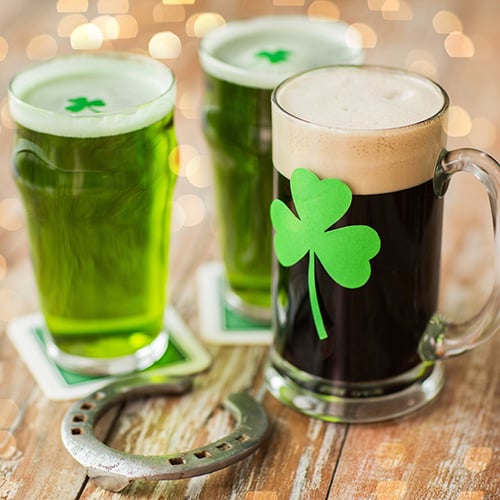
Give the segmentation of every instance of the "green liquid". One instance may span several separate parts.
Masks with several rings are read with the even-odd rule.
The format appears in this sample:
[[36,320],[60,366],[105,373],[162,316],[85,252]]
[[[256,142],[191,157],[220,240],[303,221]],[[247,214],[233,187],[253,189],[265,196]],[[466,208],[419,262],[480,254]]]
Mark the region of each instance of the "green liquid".
[[204,117],[204,131],[211,150],[220,236],[220,241],[227,279],[231,290],[245,303],[266,308],[270,307],[272,230],[268,209],[272,200],[273,170],[271,154],[271,133],[270,90],[244,87],[214,78],[207,74]]
[[151,343],[160,332],[165,304],[168,261],[170,215],[176,176],[169,164],[169,154],[176,145],[172,115],[141,130],[119,135],[96,138],[66,138],[36,132],[19,126],[14,153],[14,176],[26,209],[33,264],[41,305],[48,327],[56,344],[60,349],[75,355],[105,358],[128,355]]

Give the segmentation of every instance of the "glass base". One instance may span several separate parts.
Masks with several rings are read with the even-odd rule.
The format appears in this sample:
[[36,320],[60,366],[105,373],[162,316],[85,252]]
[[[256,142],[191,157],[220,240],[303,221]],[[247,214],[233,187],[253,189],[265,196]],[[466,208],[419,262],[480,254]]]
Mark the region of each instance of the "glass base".
[[155,339],[149,344],[139,349],[135,353],[123,356],[104,358],[85,357],[67,353],[58,347],[48,332],[45,332],[44,338],[49,356],[62,368],[75,372],[87,375],[121,375],[144,369],[150,366],[160,359],[166,351],[168,344],[168,333],[162,330]]
[[[325,392],[320,393],[306,387],[305,379],[311,380],[312,376],[300,371],[288,364],[292,371],[283,367],[287,365],[276,353],[272,353],[266,369],[265,376],[267,387],[271,394],[284,404],[301,413],[324,421],[342,423],[364,423],[384,421],[405,415],[414,411],[428,403],[436,397],[443,387],[444,381],[444,371],[442,365],[438,362],[431,366],[426,367],[425,375],[401,389],[380,396],[360,397],[348,397],[331,394],[338,391],[338,387],[328,387],[328,380],[315,378]],[[397,380],[388,381],[389,385],[399,385],[400,376]]]
[[226,284],[224,291],[224,299],[230,309],[231,309],[240,315],[256,323],[265,324],[269,324],[271,321],[271,307],[264,307],[247,303]]

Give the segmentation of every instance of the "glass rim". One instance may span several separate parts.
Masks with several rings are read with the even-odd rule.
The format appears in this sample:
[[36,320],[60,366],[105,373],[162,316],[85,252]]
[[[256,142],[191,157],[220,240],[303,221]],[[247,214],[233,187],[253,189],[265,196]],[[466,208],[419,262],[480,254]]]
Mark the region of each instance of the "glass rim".
[[274,89],[278,84],[296,72],[290,72],[284,76],[277,73],[262,73],[257,76],[252,68],[241,67],[222,60],[213,53],[224,44],[240,39],[250,34],[271,28],[280,29],[288,26],[300,30],[306,29],[309,34],[311,23],[315,24],[315,28],[321,29],[326,42],[330,36],[332,41],[339,44],[345,52],[344,56],[348,58],[345,63],[354,64],[361,63],[364,55],[364,50],[361,44],[361,36],[359,45],[349,46],[345,40],[345,34],[350,25],[342,21],[325,17],[294,14],[276,16],[268,15],[259,16],[254,18],[231,21],[210,31],[201,38],[198,50],[202,69],[211,76],[239,85],[252,88]]
[[[305,125],[311,125],[320,129],[333,132],[365,135],[372,134],[379,134],[385,132],[398,131],[423,125],[430,122],[443,115],[448,109],[450,102],[449,96],[442,86],[430,78],[424,75],[397,67],[378,65],[362,64],[360,65],[327,65],[311,69],[295,74],[284,80],[274,89],[271,95],[271,103],[281,112],[292,119]],[[279,101],[278,93],[291,82],[309,73],[322,71],[337,68],[351,68],[363,70],[391,72],[395,74],[405,75],[425,81],[431,84],[439,91],[443,98],[443,103],[441,107],[429,117],[407,124],[393,127],[377,128],[366,128],[368,129],[340,127],[322,124],[298,116],[285,108]]]
[[[107,135],[116,135],[130,131],[138,130],[154,123],[174,109],[175,103],[176,79],[172,69],[156,59],[137,53],[122,51],[103,51],[90,53],[76,53],[56,56],[50,59],[31,64],[17,72],[10,80],[8,86],[9,107],[12,118],[16,123],[26,128],[49,134],[65,136],[66,134],[60,130],[61,126],[57,127],[49,126],[56,120],[62,119],[66,122],[79,123],[78,127],[87,122],[85,129],[92,129],[93,124],[104,121],[130,115],[139,109],[154,108],[155,104],[164,101],[164,105],[152,114],[153,119],[145,121],[138,126],[133,126],[134,122],[117,126],[117,130]],[[154,68],[159,74],[168,75],[168,79],[165,80],[165,87],[159,93],[136,104],[112,111],[101,111],[97,113],[80,115],[47,108],[27,102],[20,94],[19,86],[23,85],[20,81],[41,68],[63,63],[65,61],[76,60],[80,58],[99,60],[130,61]],[[35,122],[45,122],[45,127],[31,127],[28,119],[24,119],[27,115],[35,117]],[[101,132],[95,135],[91,133],[82,137],[89,137],[102,136]],[[70,137],[80,137],[71,133]]]

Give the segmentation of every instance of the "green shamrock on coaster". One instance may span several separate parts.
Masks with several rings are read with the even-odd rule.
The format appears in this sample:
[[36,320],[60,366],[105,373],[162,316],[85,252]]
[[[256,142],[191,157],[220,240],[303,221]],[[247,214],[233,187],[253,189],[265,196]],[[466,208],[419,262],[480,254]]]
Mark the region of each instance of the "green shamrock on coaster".
[[67,99],[72,104],[64,108],[69,111],[75,112],[79,112],[87,108],[96,113],[101,112],[93,107],[105,107],[105,102],[99,99],[90,101],[85,97],[78,97],[74,98]]
[[348,210],[352,201],[352,192],[346,184],[337,179],[320,179],[309,170],[301,168],[294,170],[290,180],[292,197],[298,216],[293,213],[283,201],[276,199],[271,203],[271,220],[275,230],[274,247],[279,263],[287,268],[294,265],[308,253],[308,280],[309,296],[314,322],[319,339],[324,339],[328,337],[321,313],[316,289],[315,266],[316,257],[332,279],[343,287],[352,289],[362,287],[368,280],[371,274],[370,260],[378,254],[381,244],[379,236],[373,228],[363,225],[354,225],[328,230],[333,224],[339,221]]
[[256,54],[257,57],[267,58],[272,64],[282,62],[287,60],[291,53],[292,52],[288,50],[280,49],[273,52],[270,52],[265,50],[261,51]]

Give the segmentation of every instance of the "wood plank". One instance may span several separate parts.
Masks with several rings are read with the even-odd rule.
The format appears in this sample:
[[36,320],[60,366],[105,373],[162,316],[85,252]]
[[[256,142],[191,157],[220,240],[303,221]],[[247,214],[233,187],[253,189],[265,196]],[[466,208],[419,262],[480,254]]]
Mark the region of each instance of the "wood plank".
[[389,498],[393,499],[416,498],[424,500],[465,498],[475,492],[476,498],[500,498],[500,458],[498,454],[500,447],[500,366],[497,361],[500,339],[497,335],[496,340],[460,358],[446,361],[447,380],[443,391],[437,400],[413,415],[387,423],[351,426],[343,448],[329,498]]

